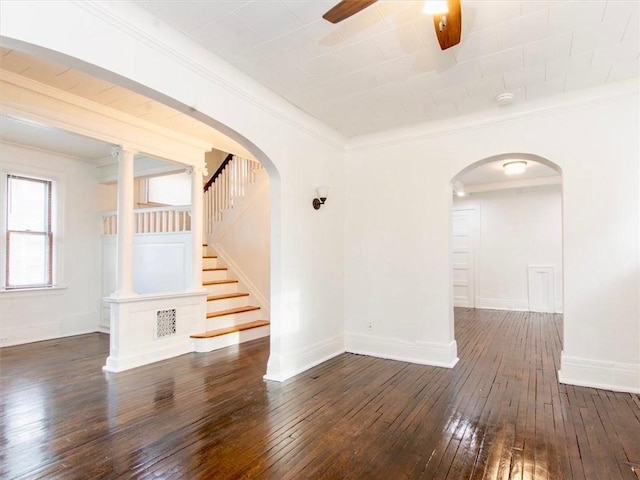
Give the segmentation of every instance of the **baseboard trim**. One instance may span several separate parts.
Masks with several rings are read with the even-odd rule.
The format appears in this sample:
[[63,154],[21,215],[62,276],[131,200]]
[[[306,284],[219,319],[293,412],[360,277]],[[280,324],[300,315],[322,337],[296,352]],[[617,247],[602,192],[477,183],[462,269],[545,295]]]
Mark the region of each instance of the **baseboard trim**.
[[[479,297],[475,299],[476,303],[475,308],[482,309],[516,311],[529,311],[529,305],[527,300],[500,299],[494,298],[481,298]],[[554,307],[555,309],[555,313],[563,314],[563,306],[562,302],[556,302]],[[466,307],[460,302],[458,302],[455,306]]]
[[476,298],[476,308],[483,309],[503,310],[514,311],[529,311],[529,305],[527,300],[500,299],[498,298]]
[[457,343],[453,341],[449,343],[421,342],[411,342],[398,339],[363,334],[347,333],[345,339],[346,351],[350,353],[359,354],[437,367],[452,368],[458,363],[457,350]]
[[99,324],[97,330],[99,333],[110,334],[110,327]]
[[[267,373],[262,377],[266,380],[281,382],[300,374],[345,352],[344,345],[344,339],[341,335],[319,342],[293,353],[280,353],[278,361],[272,363],[270,359]],[[278,368],[274,365],[287,366],[281,371],[272,371]]]
[[[2,335],[7,337],[9,340],[0,344],[0,348],[27,344],[51,340],[88,334],[101,331],[96,327],[92,327],[74,330],[72,331],[60,332],[59,322],[45,325],[45,328],[54,325],[56,328],[48,333],[31,336],[31,332],[24,336],[15,335],[15,332],[20,332],[28,329],[8,329],[5,333],[3,330]],[[38,330],[42,328],[42,326],[37,326],[29,329],[30,330]],[[14,338],[14,335],[20,338]]]
[[103,371],[115,373],[139,367],[192,352],[192,347],[189,341],[189,336],[184,336],[183,341],[173,342],[173,345],[164,348],[146,352],[136,355],[116,358],[111,355],[107,358],[106,363],[103,367]]
[[559,382],[565,384],[623,392],[640,394],[640,364],[633,364],[585,359],[565,356],[563,352],[561,359],[561,368],[558,372]]

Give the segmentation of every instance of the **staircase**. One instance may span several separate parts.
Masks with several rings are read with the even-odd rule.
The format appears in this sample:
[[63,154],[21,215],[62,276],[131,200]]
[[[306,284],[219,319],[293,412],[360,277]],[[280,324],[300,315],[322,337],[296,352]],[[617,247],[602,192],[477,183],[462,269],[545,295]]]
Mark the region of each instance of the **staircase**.
[[269,321],[260,318],[261,312],[259,306],[249,305],[250,294],[239,291],[239,281],[231,278],[227,268],[219,265],[218,256],[208,253],[208,247],[205,243],[203,247],[203,285],[208,292],[207,300],[206,331],[202,333],[191,335],[191,339],[195,352],[206,352],[264,337],[269,335]]

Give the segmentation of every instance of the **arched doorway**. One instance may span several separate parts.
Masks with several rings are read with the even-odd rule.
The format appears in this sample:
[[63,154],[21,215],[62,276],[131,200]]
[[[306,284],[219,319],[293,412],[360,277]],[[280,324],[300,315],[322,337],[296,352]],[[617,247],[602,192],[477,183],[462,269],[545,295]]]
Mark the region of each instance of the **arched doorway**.
[[510,153],[488,157],[468,165],[451,179],[451,238],[450,242],[451,274],[452,328],[455,336],[455,318],[474,309],[501,311],[563,313],[562,208],[562,176],[560,167],[545,158],[532,154]]
[[[101,78],[102,74],[112,82],[155,101],[174,108],[215,129],[232,142],[236,143],[243,151],[248,153],[263,165],[269,177],[270,213],[270,254],[271,264],[270,268],[271,286],[270,297],[278,296],[280,289],[280,270],[279,266],[280,236],[279,210],[280,206],[280,189],[279,174],[275,165],[262,150],[239,134],[211,118],[201,114],[187,106],[163,97],[156,92],[140,85],[132,85],[131,83],[90,66],[80,63],[75,59],[17,42],[12,42],[17,44],[15,48],[23,51],[36,53],[37,58],[51,63],[56,62],[66,65],[73,65],[80,71],[86,72]],[[272,352],[277,358],[278,348],[278,324],[277,308],[272,308],[271,318],[272,322]],[[43,121],[47,118],[46,109],[32,111],[34,120]],[[75,131],[73,124],[64,125],[64,118],[58,118],[57,127],[65,128],[69,131]],[[277,305],[277,301],[273,301],[272,305]],[[86,131],[76,132],[86,134]]]

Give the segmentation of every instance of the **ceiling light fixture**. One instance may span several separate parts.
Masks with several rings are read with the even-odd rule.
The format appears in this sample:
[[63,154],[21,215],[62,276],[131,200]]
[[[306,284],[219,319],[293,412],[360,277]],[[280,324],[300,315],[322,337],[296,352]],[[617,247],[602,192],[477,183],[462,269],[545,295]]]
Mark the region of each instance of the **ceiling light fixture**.
[[456,196],[461,197],[467,196],[466,195],[466,193],[464,189],[464,185],[459,181],[456,181],[453,185],[453,189]]
[[447,19],[446,15],[449,11],[448,4],[447,0],[425,0],[422,12],[426,14],[430,14],[435,17],[441,15],[440,22],[439,20],[438,27],[440,32],[444,32],[443,31],[447,24]]
[[434,15],[439,15],[437,14],[443,15],[448,13],[448,4],[447,0],[426,0],[423,8],[422,13]]
[[515,175],[524,173],[526,169],[527,163],[526,161],[512,161],[504,164],[503,165],[504,170],[506,175]]

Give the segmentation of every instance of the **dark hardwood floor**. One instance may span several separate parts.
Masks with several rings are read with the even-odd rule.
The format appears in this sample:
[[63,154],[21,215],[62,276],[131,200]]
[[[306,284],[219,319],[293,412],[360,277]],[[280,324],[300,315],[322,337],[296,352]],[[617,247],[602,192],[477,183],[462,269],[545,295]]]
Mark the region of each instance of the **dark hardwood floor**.
[[460,362],[454,369],[436,368],[345,353],[284,383],[265,382],[262,378],[268,356],[268,338],[206,354],[190,354],[116,375],[100,371],[108,351],[108,335],[94,334],[0,349],[0,477],[26,479],[156,478],[161,479],[407,479],[636,479],[627,462],[640,462],[640,398],[635,395],[557,384],[561,317],[556,315],[458,309],[455,316]]

